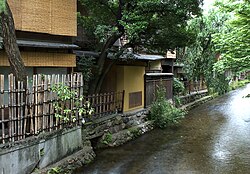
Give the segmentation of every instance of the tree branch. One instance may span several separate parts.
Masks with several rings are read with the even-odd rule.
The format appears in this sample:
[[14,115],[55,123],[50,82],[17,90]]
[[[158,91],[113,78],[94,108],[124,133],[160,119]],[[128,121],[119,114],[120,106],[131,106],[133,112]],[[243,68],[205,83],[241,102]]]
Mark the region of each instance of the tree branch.
[[116,14],[114,10],[107,4],[105,3],[101,0],[99,0],[100,5],[102,5],[106,7],[115,17],[116,15]]

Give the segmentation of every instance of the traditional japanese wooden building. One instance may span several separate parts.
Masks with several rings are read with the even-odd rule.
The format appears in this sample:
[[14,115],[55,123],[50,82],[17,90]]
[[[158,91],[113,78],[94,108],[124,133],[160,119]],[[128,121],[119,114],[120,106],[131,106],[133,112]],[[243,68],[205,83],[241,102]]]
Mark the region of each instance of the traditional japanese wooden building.
[[125,91],[124,96],[124,107],[123,105],[124,112],[132,111],[145,108],[151,105],[155,99],[155,94],[158,86],[163,85],[167,91],[166,98],[172,100],[173,94],[172,90],[173,78],[173,73],[162,73],[162,62],[168,61],[166,57],[158,55],[134,54],[134,58],[131,60],[118,61],[111,69],[107,75],[102,86],[102,92],[117,91]]
[[[58,74],[71,72],[76,65],[76,57],[72,50],[78,47],[72,43],[73,38],[77,36],[77,0],[8,0],[9,5],[13,14],[16,31],[17,41],[21,54],[23,60],[27,70],[27,74],[30,75],[38,73],[45,74],[57,73]],[[4,50],[0,50],[0,74],[8,74],[10,71],[8,60]]]

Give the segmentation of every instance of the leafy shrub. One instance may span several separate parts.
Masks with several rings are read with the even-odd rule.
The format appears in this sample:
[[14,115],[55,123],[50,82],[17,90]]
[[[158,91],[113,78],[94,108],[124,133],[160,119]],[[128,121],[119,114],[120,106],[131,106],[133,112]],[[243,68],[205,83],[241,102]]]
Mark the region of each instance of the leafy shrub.
[[234,82],[230,85],[230,89],[233,90],[234,90],[241,87],[245,86],[246,84],[250,83],[250,80],[243,80]]
[[[56,93],[58,100],[54,101],[53,105],[55,109],[55,116],[56,118],[60,118],[65,122],[75,122],[76,120],[76,116],[78,113],[80,117],[81,116],[90,117],[94,110],[95,109],[91,108],[90,104],[88,101],[84,101],[84,97],[83,96],[77,97],[77,91],[75,90],[71,90],[70,87],[67,86],[61,83],[54,85],[51,87],[52,92]],[[85,119],[83,118],[82,117],[82,121],[83,125],[85,123]],[[73,102],[73,107],[71,107],[71,102]]]
[[165,99],[166,93],[165,88],[161,87],[159,87],[157,91],[156,97],[156,101],[153,103],[150,112],[151,110],[151,114],[150,116],[151,118],[154,122],[155,126],[162,128],[165,128],[172,125],[179,123],[180,119],[183,118],[184,118],[185,112],[177,108],[176,108],[170,103]]
[[77,69],[82,72],[83,78],[85,83],[84,84],[84,93],[87,93],[88,89],[88,84],[92,78],[93,77],[92,70],[92,69],[97,67],[94,65],[95,59],[94,57],[90,57],[80,56],[81,57],[77,57]]
[[210,94],[217,93],[219,94],[217,95],[222,95],[229,91],[229,79],[226,78],[224,74],[218,74],[217,73],[216,78],[213,78],[209,79],[208,87],[209,91]]
[[62,169],[59,167],[53,167],[55,168],[51,168],[47,173],[48,174],[58,174],[62,173]]
[[181,100],[178,96],[174,96],[174,102],[176,107],[180,107],[182,104]]
[[109,133],[105,134],[101,142],[106,145],[107,145],[112,142],[113,137],[112,134],[108,132]]
[[249,74],[246,79],[248,79],[250,82],[250,74]]
[[174,95],[177,95],[184,92],[185,89],[184,85],[185,84],[176,78],[174,78],[173,89]]

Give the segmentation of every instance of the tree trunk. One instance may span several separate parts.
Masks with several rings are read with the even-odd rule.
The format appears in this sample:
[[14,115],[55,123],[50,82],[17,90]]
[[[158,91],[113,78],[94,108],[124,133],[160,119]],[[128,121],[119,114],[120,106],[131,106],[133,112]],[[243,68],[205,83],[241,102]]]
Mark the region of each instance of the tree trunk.
[[10,65],[11,72],[13,73],[16,78],[17,81],[23,81],[25,85],[26,83],[26,73],[24,64],[22,60],[20,52],[17,44],[16,39],[15,29],[13,16],[7,1],[6,2],[6,9],[3,13],[2,11],[1,16],[2,32],[3,42],[4,48],[8,58]]
[[[105,77],[108,72],[107,69],[105,72],[104,65],[107,58],[108,53],[108,49],[112,47],[115,42],[124,34],[122,33],[118,35],[114,35],[109,38],[103,47],[100,55],[98,59],[97,66],[98,69],[96,73],[94,73],[94,80],[91,81],[89,87],[89,94],[99,93],[101,88],[102,83]],[[109,70],[111,67],[110,65]]]
[[111,62],[104,70],[102,74],[96,87],[96,93],[100,93],[100,92],[102,85],[103,82],[106,76],[112,67],[116,62],[115,60]]
[[113,66],[108,66],[109,69],[105,70],[104,67],[106,59],[107,59],[108,51],[114,44],[125,32],[124,26],[119,23],[119,19],[120,21],[122,18],[122,11],[125,5],[124,0],[119,0],[119,5],[116,17],[117,23],[116,25],[119,31],[119,34],[114,34],[110,37],[108,38],[106,42],[102,48],[101,53],[98,60],[97,65],[98,69],[96,73],[94,75],[95,79],[90,83],[89,93],[91,94],[100,92],[101,86],[105,77],[108,72],[108,70]]

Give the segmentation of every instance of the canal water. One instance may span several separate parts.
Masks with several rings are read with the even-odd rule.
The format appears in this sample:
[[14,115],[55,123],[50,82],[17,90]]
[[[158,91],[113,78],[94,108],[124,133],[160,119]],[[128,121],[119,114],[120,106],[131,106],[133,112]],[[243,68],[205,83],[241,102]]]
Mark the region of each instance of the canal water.
[[245,87],[231,92],[223,96],[206,103],[190,111],[186,117],[178,127],[164,130],[154,130],[135,140],[119,147],[97,151],[97,157],[95,161],[87,166],[81,168],[76,171],[77,174],[167,174],[242,174],[246,174],[250,173],[250,98],[244,98],[250,91],[250,84]]

